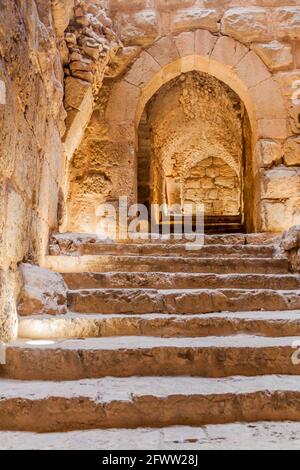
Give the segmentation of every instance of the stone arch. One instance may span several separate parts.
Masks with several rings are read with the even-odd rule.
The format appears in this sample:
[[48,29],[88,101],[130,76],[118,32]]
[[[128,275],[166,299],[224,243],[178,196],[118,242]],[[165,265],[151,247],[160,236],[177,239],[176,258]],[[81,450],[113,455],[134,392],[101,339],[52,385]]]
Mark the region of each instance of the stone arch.
[[195,32],[182,33],[174,37],[162,38],[147,50],[143,51],[123,79],[114,86],[107,108],[106,115],[108,122],[114,125],[119,122],[132,123],[136,129],[146,104],[155,93],[165,84],[182,73],[193,71],[203,72],[213,76],[226,84],[241,98],[247,110],[254,139],[256,140],[260,137],[269,138],[276,137],[270,121],[287,119],[287,113],[280,87],[274,79],[266,66],[256,53],[232,38],[223,36],[218,39],[207,31],[200,30]]
[[[138,199],[138,184],[136,170],[136,163],[138,151],[138,129],[142,114],[147,104],[156,92],[169,82],[184,73],[196,71],[212,76],[224,83],[238,95],[246,110],[250,123],[247,139],[247,161],[251,167],[246,172],[254,175],[249,178],[251,185],[244,190],[252,193],[249,199],[249,207],[244,210],[249,214],[252,206],[256,208],[248,229],[257,231],[264,227],[262,221],[263,217],[261,208],[263,191],[261,165],[262,157],[261,150],[267,148],[259,143],[286,139],[288,135],[288,118],[284,100],[278,83],[256,53],[241,43],[227,36],[216,36],[205,30],[198,30],[160,38],[146,50],[142,51],[128,70],[120,79],[111,84],[107,101],[99,122],[96,114],[93,122],[105,137],[101,141],[101,159],[105,162],[105,155],[110,163],[113,154],[115,163],[110,168],[106,167],[109,177],[105,184],[107,191],[90,197],[88,189],[78,195],[73,187],[66,191],[66,203],[65,220],[60,230],[83,231],[95,231],[96,222],[94,206],[107,199],[116,201],[120,194],[127,196],[129,203],[135,203]],[[67,173],[70,174],[74,166],[72,162],[73,145],[68,157],[69,163]],[[88,116],[92,111],[92,105],[90,101],[83,115]],[[83,227],[81,213],[88,219]],[[89,214],[81,207],[83,203],[89,208]],[[73,202],[74,190],[76,195]]]
[[[114,85],[106,111],[106,118],[108,127],[114,134],[114,138],[118,137],[118,130],[124,126],[128,129],[126,143],[128,150],[128,156],[134,154],[137,148],[137,131],[141,117],[146,105],[155,93],[167,83],[181,74],[193,71],[197,71],[211,75],[227,85],[238,95],[246,108],[250,123],[251,131],[251,159],[253,167],[253,174],[259,180],[259,165],[256,159],[255,149],[260,139],[284,138],[285,129],[288,117],[283,97],[279,86],[262,60],[251,50],[236,40],[225,36],[218,38],[207,31],[199,30],[194,32],[185,32],[178,35],[161,38],[148,49],[143,51],[121,81]],[[254,181],[253,185],[254,191],[254,204],[259,210],[260,194],[260,181]],[[252,230],[260,230],[259,211],[253,219]],[[124,132],[121,137],[124,149]],[[137,183],[132,181],[133,186]]]

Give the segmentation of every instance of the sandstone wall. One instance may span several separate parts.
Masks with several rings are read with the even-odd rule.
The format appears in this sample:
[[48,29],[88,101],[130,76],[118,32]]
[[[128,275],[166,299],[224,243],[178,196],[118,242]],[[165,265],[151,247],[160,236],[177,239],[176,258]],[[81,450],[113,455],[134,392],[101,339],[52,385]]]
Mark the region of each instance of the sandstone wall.
[[[111,23],[104,10],[105,2],[96,0],[0,0],[0,193],[0,339],[5,341],[15,336],[17,329],[16,303],[22,287],[21,299],[25,291],[35,292],[35,286],[31,288],[26,277],[18,267],[21,262],[43,264],[43,257],[47,253],[49,233],[58,230],[59,223],[63,216],[65,188],[68,182],[66,175],[68,150],[73,144],[74,134],[79,142],[85,128],[84,117],[88,120],[87,103],[93,110],[95,93],[101,88],[104,71],[108,63],[120,46],[119,40],[110,28]],[[28,305],[34,305],[34,299],[30,298]],[[41,270],[41,277],[46,276]]]
[[[248,110],[252,131],[252,153],[248,155],[247,164],[253,174],[252,182],[247,184],[248,199],[254,202],[246,210],[256,212],[254,226],[256,230],[281,231],[298,222],[300,217],[300,153],[299,148],[300,116],[300,104],[291,101],[295,93],[295,84],[300,78],[300,8],[298,0],[179,0],[133,0],[111,0],[106,2],[107,11],[112,20],[112,25],[124,47],[119,49],[106,75],[105,85],[98,98],[96,108],[86,131],[85,136],[70,166],[70,188],[68,194],[68,219],[62,229],[92,231],[97,222],[89,201],[115,200],[119,193],[128,195],[130,200],[135,201],[137,197],[136,159],[138,122],[144,106],[160,86],[181,73],[196,69],[217,76],[237,92]],[[90,211],[90,217],[84,211],[88,206]]]

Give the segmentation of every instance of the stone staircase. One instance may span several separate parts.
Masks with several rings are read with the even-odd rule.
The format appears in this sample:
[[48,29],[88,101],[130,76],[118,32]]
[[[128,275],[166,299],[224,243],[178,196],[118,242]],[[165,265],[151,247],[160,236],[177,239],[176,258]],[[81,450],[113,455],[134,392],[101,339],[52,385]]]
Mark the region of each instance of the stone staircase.
[[197,251],[187,251],[183,242],[157,240],[153,243],[139,241],[123,243],[104,243],[91,236],[65,235],[52,236],[46,266],[62,273],[69,289],[68,296],[69,313],[62,316],[43,316],[20,318],[20,340],[8,346],[6,365],[0,367],[0,430],[41,432],[45,433],[99,429],[165,428],[171,426],[202,426],[241,422],[250,423],[264,421],[273,422],[300,421],[300,365],[295,360],[295,343],[300,337],[300,276],[289,273],[289,261],[278,248],[277,239],[266,234],[250,235],[223,235],[207,236],[204,247]]

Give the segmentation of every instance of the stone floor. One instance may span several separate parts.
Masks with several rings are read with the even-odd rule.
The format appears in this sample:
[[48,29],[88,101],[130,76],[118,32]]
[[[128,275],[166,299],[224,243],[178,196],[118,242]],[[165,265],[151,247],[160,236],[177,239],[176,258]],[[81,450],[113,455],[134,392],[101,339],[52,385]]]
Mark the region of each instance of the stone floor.
[[163,428],[158,430],[141,428],[133,430],[120,429],[103,431],[103,430],[45,434],[39,434],[19,432],[0,432],[0,450],[21,450],[25,449],[40,450],[157,450],[263,450],[300,450],[300,423],[287,422],[277,423],[260,422],[251,424],[210,425],[203,427],[175,427]]

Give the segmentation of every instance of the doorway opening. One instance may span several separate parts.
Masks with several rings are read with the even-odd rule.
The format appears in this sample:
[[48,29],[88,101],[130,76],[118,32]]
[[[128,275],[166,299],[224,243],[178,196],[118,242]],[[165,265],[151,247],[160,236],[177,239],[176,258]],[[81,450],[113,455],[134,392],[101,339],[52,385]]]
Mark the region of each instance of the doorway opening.
[[205,209],[205,233],[227,233],[252,231],[251,195],[253,190],[253,172],[251,154],[251,136],[250,123],[244,104],[236,93],[228,86],[216,78],[205,73],[193,71],[181,75],[164,85],[147,103],[140,121],[138,132],[137,170],[138,178],[138,202],[145,205],[150,210],[152,204],[164,204],[168,207],[187,204],[203,204]]

